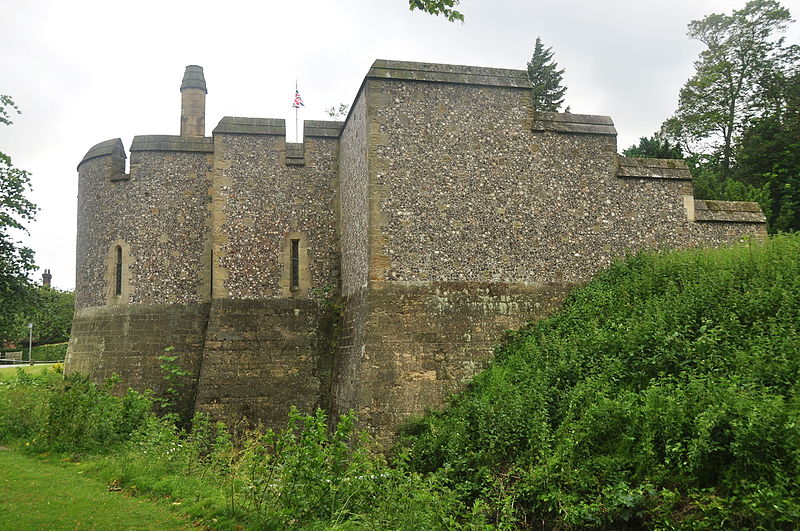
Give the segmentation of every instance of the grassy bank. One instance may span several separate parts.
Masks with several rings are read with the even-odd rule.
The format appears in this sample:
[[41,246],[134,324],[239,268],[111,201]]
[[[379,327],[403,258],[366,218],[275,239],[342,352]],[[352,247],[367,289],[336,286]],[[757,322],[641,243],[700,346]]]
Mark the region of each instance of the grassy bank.
[[407,428],[411,462],[416,471],[444,475],[467,503],[481,499],[521,524],[559,528],[640,526],[670,528],[798,528],[800,515],[800,235],[771,238],[767,243],[733,248],[640,255],[617,264],[574,293],[562,311],[547,320],[511,335],[490,369],[479,375],[465,392],[453,398],[448,409]]

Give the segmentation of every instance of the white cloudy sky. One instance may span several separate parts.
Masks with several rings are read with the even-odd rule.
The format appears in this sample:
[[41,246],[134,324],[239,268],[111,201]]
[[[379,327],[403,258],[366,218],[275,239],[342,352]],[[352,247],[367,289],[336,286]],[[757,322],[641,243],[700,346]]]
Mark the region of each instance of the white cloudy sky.
[[[11,95],[23,111],[12,126],[0,128],[0,150],[11,156],[15,166],[32,172],[32,199],[42,208],[24,241],[35,250],[38,266],[52,270],[55,286],[66,290],[74,287],[77,163],[95,143],[119,136],[127,148],[135,134],[178,134],[180,106],[179,84],[186,64],[203,65],[209,90],[207,101],[207,135],[224,115],[285,118],[293,135],[291,102],[296,78],[306,105],[300,119],[325,119],[324,108],[343,102],[350,103],[365,73],[376,58],[524,69],[537,35],[556,52],[555,60],[566,69],[567,102],[575,113],[606,114],[615,120],[620,150],[655,131],[676,105],[678,90],[692,72],[692,64],[702,47],[685,36],[687,22],[714,12],[726,12],[744,6],[745,0],[558,0],[463,0],[461,10],[467,19],[464,25],[408,10],[406,0],[315,0],[273,1],[139,0],[133,3],[110,0],[3,0],[0,36],[0,93]],[[795,16],[800,16],[800,0],[782,0]],[[800,23],[793,25],[789,39],[798,40]]]

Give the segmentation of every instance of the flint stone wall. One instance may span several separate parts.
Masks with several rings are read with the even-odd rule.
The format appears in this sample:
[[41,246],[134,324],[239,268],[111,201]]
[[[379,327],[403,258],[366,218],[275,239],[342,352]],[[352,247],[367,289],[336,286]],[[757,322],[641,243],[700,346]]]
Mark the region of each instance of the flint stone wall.
[[[226,119],[215,130],[215,178],[214,201],[215,222],[214,243],[215,271],[215,297],[238,299],[258,299],[311,294],[338,285],[339,253],[336,226],[338,138],[328,136],[310,137],[301,145],[286,144],[284,120]],[[288,293],[289,241],[292,237],[301,239],[301,262],[304,266],[302,294]]]
[[[110,304],[197,304],[210,300],[209,234],[210,230],[209,189],[211,182],[212,160],[211,148],[194,151],[133,151],[143,146],[135,141],[131,152],[130,174],[124,174],[125,153],[118,139],[112,142],[113,152],[99,153],[93,147],[79,167],[76,309]],[[123,297],[114,298],[112,293],[114,249],[120,243],[126,251]],[[147,140],[154,137],[136,137]]]

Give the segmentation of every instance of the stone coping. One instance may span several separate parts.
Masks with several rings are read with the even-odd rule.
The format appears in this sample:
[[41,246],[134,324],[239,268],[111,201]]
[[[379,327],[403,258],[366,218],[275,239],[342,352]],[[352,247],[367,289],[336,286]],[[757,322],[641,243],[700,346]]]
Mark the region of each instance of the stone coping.
[[90,148],[78,165],[78,167],[85,162],[94,158],[110,155],[117,156],[126,159],[127,157],[125,153],[124,147],[120,138],[114,138],[99,143]]
[[373,64],[367,74],[366,79],[393,79],[461,84],[497,86],[498,87],[531,88],[526,70],[518,70],[471,66],[384,60],[379,58]]
[[637,178],[667,179],[684,180],[692,180],[693,178],[685,161],[677,159],[638,158],[618,156],[617,159],[618,164],[616,176],[620,177]]
[[211,153],[214,151],[213,138],[209,137],[198,137],[167,135],[140,135],[134,137],[130,150],[131,152],[138,151],[160,151],[183,152],[192,152]]
[[197,65],[188,65],[185,70],[185,71],[180,90],[182,91],[186,89],[193,88],[202,90],[207,94],[207,89],[202,66]]
[[303,134],[304,137],[323,137],[338,138],[343,128],[344,122],[340,121],[319,121],[307,120],[304,121]]
[[593,134],[608,135],[616,135],[617,133],[612,120],[609,116],[576,114],[541,111],[535,111],[531,129],[533,131],[549,131],[565,133]]
[[766,218],[757,202],[738,202],[707,200],[694,200],[696,221],[717,222],[765,223],[766,223]]
[[240,134],[285,136],[286,132],[285,119],[265,118],[249,118],[243,117],[225,116],[220,121],[211,134]]

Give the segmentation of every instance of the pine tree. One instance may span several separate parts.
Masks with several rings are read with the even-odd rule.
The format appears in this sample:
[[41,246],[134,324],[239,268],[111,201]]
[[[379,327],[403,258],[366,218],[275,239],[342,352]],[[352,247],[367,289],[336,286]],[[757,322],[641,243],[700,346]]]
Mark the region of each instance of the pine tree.
[[552,61],[553,53],[551,48],[545,49],[539,37],[537,37],[533,55],[527,65],[529,78],[531,82],[534,109],[545,111],[558,111],[559,107],[563,104],[566,87],[561,86],[564,69],[558,70],[558,64]]

